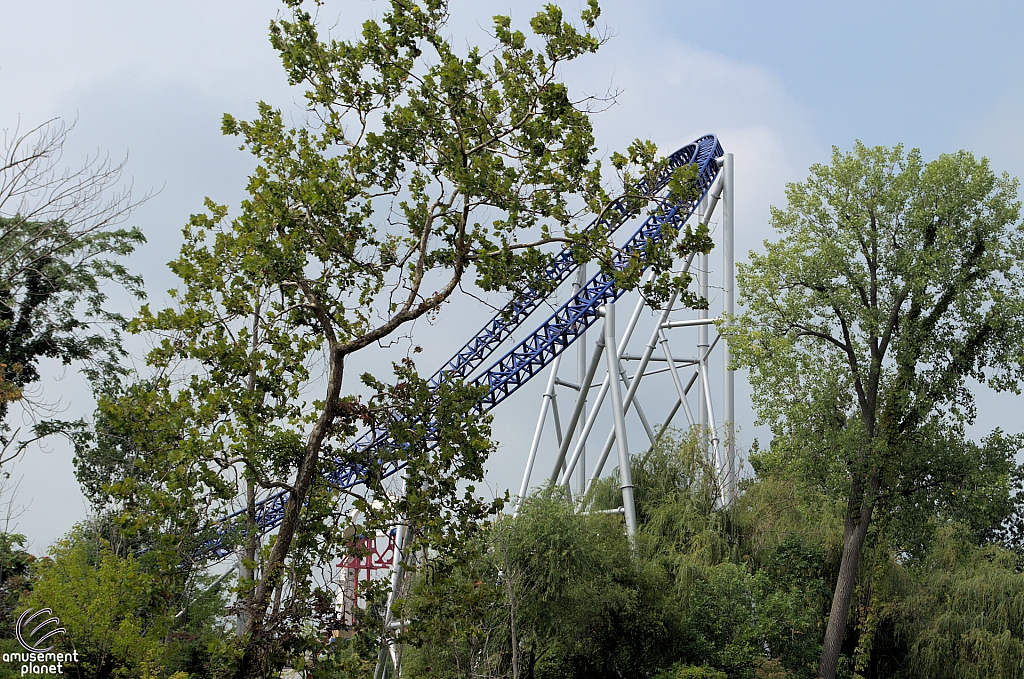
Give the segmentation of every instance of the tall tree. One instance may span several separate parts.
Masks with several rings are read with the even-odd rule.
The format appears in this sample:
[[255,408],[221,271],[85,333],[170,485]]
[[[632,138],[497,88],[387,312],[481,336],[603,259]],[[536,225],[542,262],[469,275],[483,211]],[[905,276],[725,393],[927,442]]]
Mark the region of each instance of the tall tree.
[[[570,245],[579,260],[597,259],[608,268],[614,252],[606,230],[578,228],[581,215],[605,212],[610,203],[594,148],[587,98],[573,100],[558,75],[563,64],[599,48],[597,0],[588,0],[577,27],[549,4],[530,21],[532,36],[514,28],[509,17],[495,16],[492,47],[460,50],[445,36],[448,7],[444,0],[393,0],[379,19],[364,22],[360,35],[349,42],[322,38],[313,16],[297,1],[287,2],[291,13],[271,25],[271,43],[279,51],[291,84],[304,89],[307,126],[289,127],[283,112],[261,102],[258,119],[247,122],[224,116],[224,133],[239,136],[258,161],[238,218],[213,202],[187,226],[181,256],[170,265],[184,283],[174,310],[143,311],[136,328],[166,335],[149,360],[166,377],[184,365],[185,379],[169,382],[182,433],[171,459],[204,454],[203,463],[241,480],[247,524],[242,536],[245,651],[238,674],[259,673],[258,644],[271,633],[268,620],[313,589],[313,572],[345,548],[346,498],[378,527],[397,513],[416,528],[410,550],[444,550],[460,529],[491,510],[457,482],[480,479],[490,444],[487,420],[472,412],[482,393],[453,382],[431,392],[408,360],[397,366],[393,386],[365,375],[362,381],[374,396],[366,405],[347,395],[361,388],[347,373],[362,352],[406,335],[413,320],[435,316],[457,291],[472,283],[487,292],[549,291],[543,271],[559,247]],[[650,144],[638,143],[614,161],[627,185],[665,168]],[[283,493],[283,519],[265,549],[258,536],[256,502],[270,492]],[[368,452],[345,447],[362,422],[392,427],[398,446]],[[363,470],[366,493],[340,492],[323,481],[322,474],[353,468]],[[408,462],[404,494],[372,477],[382,462]],[[670,275],[671,258],[652,244],[647,255],[658,263],[653,294],[680,283]],[[425,423],[433,420],[437,451],[424,455]],[[702,231],[671,246],[708,247]],[[618,273],[624,285],[638,285],[637,265]],[[636,195],[632,207],[643,207],[650,196]]]
[[797,470],[846,498],[844,545],[818,672],[825,679],[835,675],[864,544],[875,513],[900,506],[899,499],[939,487],[966,483],[981,470],[949,461],[932,468],[929,457],[937,450],[954,459],[964,447],[937,443],[962,434],[961,424],[973,420],[974,403],[968,380],[1018,392],[1024,334],[1024,298],[1021,264],[1024,259],[1024,235],[1018,222],[1017,181],[992,173],[988,162],[963,151],[924,163],[918,150],[866,146],[858,142],[851,153],[834,149],[831,165],[814,165],[806,182],[787,185],[787,209],[772,208],[771,223],[783,238],[765,244],[766,254],[753,253],[737,277],[746,311],[732,339],[740,365],[748,367],[759,417],[774,428],[773,448]]
[[[106,282],[117,282],[135,297],[142,297],[141,277],[131,274],[120,260],[145,240],[139,228],[117,228],[141,201],[132,199],[131,190],[118,190],[123,165],[101,157],[86,160],[78,170],[63,167],[63,151],[70,127],[55,119],[25,132],[16,129],[5,136],[0,158],[0,419],[5,420],[11,402],[23,400],[25,387],[40,380],[39,363],[43,358],[57,359],[66,365],[79,361],[91,379],[102,382],[116,372],[120,349],[119,332],[126,319],[108,309]],[[0,466],[22,452],[27,443],[57,428],[51,423],[37,426],[33,437],[19,439],[5,421],[0,425]]]

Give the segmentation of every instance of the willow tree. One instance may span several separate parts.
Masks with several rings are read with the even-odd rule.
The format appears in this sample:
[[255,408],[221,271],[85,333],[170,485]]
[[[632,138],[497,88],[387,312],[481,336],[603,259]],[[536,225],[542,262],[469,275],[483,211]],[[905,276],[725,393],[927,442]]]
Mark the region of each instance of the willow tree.
[[[758,414],[774,431],[772,456],[784,467],[846,498],[843,551],[818,671],[824,679],[835,675],[864,544],[874,517],[919,492],[931,492],[935,509],[934,489],[970,486],[981,473],[974,458],[957,461],[956,446],[941,446],[952,458],[933,468],[929,455],[939,448],[934,442],[958,435],[975,414],[969,379],[1017,393],[1024,353],[1024,298],[1021,265],[1024,255],[1016,180],[993,174],[987,161],[963,151],[924,163],[918,150],[870,148],[858,142],[851,153],[834,150],[831,165],[814,165],[806,182],[787,185],[787,209],[772,208],[771,225],[783,235],[739,270],[738,281],[746,310],[733,340],[739,364],[748,367]],[[1006,483],[1005,475],[984,482]],[[1004,457],[1014,453],[1000,444]]]
[[[445,303],[467,285],[509,297],[552,289],[543,271],[561,247],[571,247],[577,260],[597,259],[607,269],[614,254],[607,229],[582,229],[595,213],[613,215],[600,164],[595,161],[589,97],[573,98],[558,76],[563,64],[598,49],[602,39],[593,31],[599,12],[596,0],[588,0],[575,24],[550,4],[530,20],[531,35],[515,29],[510,17],[494,17],[491,46],[461,48],[446,37],[448,10],[445,0],[396,0],[351,41],[323,37],[312,13],[295,1],[269,31],[291,83],[305,98],[298,127],[285,122],[294,117],[264,102],[251,122],[224,116],[224,133],[238,136],[258,162],[237,217],[213,202],[188,224],[181,256],[170,265],[182,281],[175,309],[143,312],[137,328],[166,335],[149,360],[161,371],[156,388],[174,391],[181,452],[149,451],[143,456],[164,455],[171,469],[195,463],[241,477],[249,524],[243,549],[244,638],[255,644],[272,632],[268,621],[301,596],[315,594],[314,570],[344,549],[347,518],[337,491],[323,481],[323,474],[357,466],[372,475],[379,460],[345,446],[363,422],[395,423],[404,446],[374,452],[408,464],[406,493],[397,512],[437,529],[418,524],[416,549],[440,550],[461,523],[486,513],[487,507],[463,497],[459,479],[481,479],[483,460],[491,449],[486,420],[472,414],[481,393],[454,384],[431,394],[408,361],[397,367],[397,385],[368,376],[361,379],[374,397],[368,402],[357,401],[361,353],[406,336],[415,319],[443,317]],[[650,144],[638,143],[613,159],[626,186],[665,167]],[[275,537],[264,545],[257,539],[256,501],[270,492],[285,494],[283,517]],[[371,495],[347,497],[371,516],[393,497],[370,478]],[[647,254],[659,263],[651,291],[679,284],[669,270],[671,258],[652,245]],[[413,424],[437,421],[438,454],[413,459],[423,434]],[[259,673],[250,644],[238,673]],[[635,270],[621,271],[623,285],[638,284]],[[700,235],[673,245],[708,247]],[[650,196],[625,193],[641,209]],[[177,383],[170,378],[181,367],[187,374]]]

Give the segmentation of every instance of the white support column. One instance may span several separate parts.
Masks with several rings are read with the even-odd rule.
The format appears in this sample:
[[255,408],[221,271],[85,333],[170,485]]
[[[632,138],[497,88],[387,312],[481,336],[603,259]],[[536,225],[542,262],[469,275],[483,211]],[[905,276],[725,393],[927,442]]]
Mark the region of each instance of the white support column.
[[[553,393],[551,399],[551,407],[555,428],[557,445],[561,446],[563,436],[560,418],[558,410],[557,393]],[[571,437],[571,432],[569,434]]]
[[[698,415],[697,420],[700,440],[707,436],[709,423],[707,384],[705,377],[706,369],[706,363],[702,361],[697,365],[702,377],[698,382]],[[707,300],[708,296],[708,276],[709,256],[701,252],[698,259],[697,281],[699,298]],[[699,309],[697,313],[698,327],[697,355],[702,358],[706,353],[709,345],[708,326],[699,322],[708,318],[708,309]],[[698,222],[705,223],[710,220],[710,213],[705,212],[705,203],[702,202],[698,207]]]
[[685,387],[683,385],[678,373],[678,368],[674,357],[671,352],[666,334],[663,329],[659,329],[660,341],[665,358],[677,392],[680,403],[683,407],[688,422],[691,427],[695,424],[694,418],[689,406],[688,399],[688,391],[699,375],[699,368],[694,374]]
[[[624,411],[628,409],[634,402],[637,389],[656,348],[662,325],[666,322],[669,315],[676,302],[678,295],[678,291],[672,294],[668,303],[662,311],[657,324],[646,346],[632,381],[626,380],[623,374],[623,380],[627,387],[627,392],[624,402]],[[614,427],[602,449],[596,470],[597,476],[599,476],[609,452],[615,436]],[[568,472],[559,480],[561,484],[569,484],[569,474],[582,458],[582,450],[579,444],[568,464]],[[650,428],[646,427],[653,446],[658,433],[652,434]],[[683,273],[688,272],[693,256],[691,255],[683,269]],[[636,412],[640,412],[639,407]]]
[[[627,387],[627,392],[624,402],[624,410],[628,410],[633,403],[640,381],[646,373],[647,368],[660,338],[665,341],[663,329],[668,323],[668,318],[678,298],[678,290],[671,295],[667,305],[662,309],[652,334],[639,361],[638,367],[631,382],[623,380]],[[606,440],[590,480],[591,484],[599,478],[615,438],[614,426]],[[644,417],[644,424],[653,446],[671,421],[680,404],[677,404],[662,428],[653,434]],[[682,274],[689,273],[694,257],[691,252],[681,270]],[[568,465],[570,472],[581,452],[578,445]],[[681,404],[685,407],[692,426],[692,417],[689,413],[689,408],[685,401]],[[565,474],[559,482],[566,485],[569,481],[569,477]],[[624,342],[619,349],[620,358],[625,350]],[[600,402],[591,414],[596,418],[596,409],[600,407]],[[680,398],[685,399],[684,392],[680,391]],[[669,357],[669,363],[674,369],[674,364]],[[590,428],[585,428],[585,433],[589,434]],[[638,415],[642,411],[637,407]],[[620,359],[620,369],[622,364]]]
[[[588,363],[585,334],[577,338],[576,385],[553,377],[542,408],[542,419],[553,413],[556,422],[558,451],[550,481],[582,494],[599,477],[616,442],[621,474],[630,476],[625,417],[632,406],[653,446],[663,433],[655,428],[660,422],[649,421],[640,405],[639,382],[662,372],[670,372],[678,399],[668,403],[652,403],[648,397],[643,400],[654,412],[671,404],[671,411],[662,428],[666,427],[681,408],[691,426],[696,425],[719,474],[720,501],[724,506],[735,502],[736,482],[734,375],[729,369],[730,347],[724,346],[725,373],[710,369],[710,357],[722,334],[709,335],[709,324],[727,324],[734,310],[734,194],[732,154],[717,159],[720,171],[715,184],[692,216],[707,225],[720,202],[723,214],[714,240],[723,249],[722,304],[713,311],[704,309],[684,319],[661,318],[645,357],[624,353],[647,303],[641,297],[624,327],[616,329],[613,317],[615,304],[606,304],[597,314],[606,316],[604,332],[589,333],[597,336],[597,346]],[[697,357],[675,360],[668,345],[667,330],[697,326]],[[685,270],[696,263],[695,286],[697,294],[707,301],[711,289],[710,256],[697,253],[688,257]],[[608,416],[602,409],[608,394],[614,422],[607,438],[588,447],[588,438],[597,422]],[[576,392],[572,414],[564,421],[559,420],[555,388],[562,384]],[[590,391],[601,356],[614,356],[616,361],[607,363],[607,372],[592,399]],[[529,475],[535,466],[541,421],[531,449],[521,495],[529,488]],[[585,283],[586,273],[581,265],[572,287],[575,296]],[[632,478],[623,478],[623,501],[632,494]],[[627,374],[623,360],[642,362],[638,371]],[[666,362],[667,368],[647,369],[650,360]],[[665,359],[650,356],[655,344],[660,344]],[[691,413],[688,395],[692,389],[698,402]],[[635,507],[622,509],[624,514],[632,514],[635,528]],[[713,374],[723,374],[722,387],[718,387]],[[714,287],[717,291],[720,277],[715,273]],[[680,368],[693,367],[684,377]],[[722,407],[716,404],[720,392],[723,399]],[[662,310],[646,309],[660,316]]]
[[627,533],[632,541],[637,529],[637,520],[635,508],[625,421],[620,381],[614,378],[618,371],[619,358],[615,340],[615,304],[611,303],[604,306],[606,311],[604,328],[605,348],[612,401],[612,406],[619,465],[620,485],[627,526]]
[[[577,463],[577,493],[582,495],[586,490],[586,448],[583,436],[583,423],[581,419],[577,425],[576,431],[577,443],[580,447],[579,459]],[[586,344],[587,334],[584,329],[577,340],[577,384],[582,384],[587,369],[586,354]],[[586,264],[582,263],[579,268],[577,276],[577,281],[574,285],[574,295],[586,282]],[[579,392],[577,396],[583,403],[583,408],[585,412],[588,393]]]
[[[617,379],[618,371],[607,373],[596,398],[595,403],[582,428],[577,444],[569,458],[576,458],[588,438],[612,382]],[[617,357],[623,354],[645,306],[645,300],[641,297],[635,306],[632,314],[618,346],[614,348]],[[562,473],[571,438],[564,438],[559,447],[557,462],[550,478],[551,483],[557,483]],[[580,397],[588,393],[590,382],[585,385],[581,385],[572,417],[567,427],[570,432],[578,426],[579,417],[585,403]],[[602,333],[598,339],[599,348],[603,345],[606,336]],[[643,282],[649,280],[651,272],[644,274]],[[595,363],[599,358],[599,354],[595,352],[594,359]]]
[[[648,437],[649,441],[653,444],[655,436],[655,432],[648,421],[638,398],[626,400],[625,407],[627,410],[632,405]],[[627,389],[627,393],[635,393],[635,389],[630,390],[632,382],[628,376],[622,361],[619,361],[619,376],[623,386]],[[642,373],[638,373],[635,379],[638,380],[642,377]]]
[[[723,225],[724,313],[727,325],[735,312],[734,305],[734,220],[735,214],[734,191],[734,157],[732,153],[726,153],[723,170],[725,199]],[[723,379],[723,388],[726,461],[725,505],[731,505],[736,499],[737,473],[735,446],[735,373],[731,368],[731,354],[728,338],[723,345],[724,372]]]

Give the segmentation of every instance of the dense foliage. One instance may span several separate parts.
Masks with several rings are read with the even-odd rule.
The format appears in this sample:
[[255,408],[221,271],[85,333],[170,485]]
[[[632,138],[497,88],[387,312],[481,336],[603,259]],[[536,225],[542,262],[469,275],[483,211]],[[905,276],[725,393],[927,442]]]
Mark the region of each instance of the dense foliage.
[[65,672],[89,678],[168,677],[205,676],[216,670],[216,661],[211,651],[225,634],[221,623],[225,602],[218,588],[183,591],[184,578],[155,569],[152,559],[126,551],[110,521],[96,519],[84,522],[50,549],[50,557],[34,564],[30,590],[22,598],[18,610],[50,608],[66,632],[58,637],[57,651],[78,651],[78,663],[70,662]]
[[[325,38],[315,12],[296,1],[271,25],[270,36],[289,78],[304,99],[303,123],[292,127],[283,111],[262,103],[254,121],[224,116],[223,132],[237,137],[258,162],[237,215],[212,201],[188,223],[180,256],[169,265],[182,282],[169,309],[142,308],[131,330],[149,335],[155,346],[145,359],[152,374],[132,383],[106,385],[94,431],[79,437],[78,472],[97,507],[118,513],[119,529],[172,564],[238,552],[240,628],[234,670],[238,677],[265,676],[307,649],[309,639],[297,632],[312,617],[328,613],[333,590],[329,565],[352,552],[352,517],[358,512],[360,534],[380,532],[399,522],[410,525],[407,549],[440,557],[457,550],[504,501],[479,498],[484,462],[492,447],[488,417],[474,409],[484,392],[452,380],[433,389],[418,375],[408,334],[414,320],[444,318],[444,304],[469,286],[510,299],[552,290],[543,269],[567,246],[579,262],[595,260],[626,288],[641,286],[639,255],[613,271],[609,229],[622,222],[595,151],[587,98],[573,99],[560,78],[562,65],[599,49],[597,2],[587,2],[574,22],[551,4],[532,17],[527,34],[505,16],[494,17],[490,47],[464,47],[447,36],[448,5],[442,0],[396,0],[349,41]],[[705,226],[681,233],[667,225],[663,240],[649,243],[645,253],[655,278],[645,288],[654,298],[689,282],[671,271],[674,257],[710,247]],[[620,196],[631,211],[646,210],[653,197],[640,181],[668,169],[652,144],[637,142],[612,161],[621,178]],[[409,351],[388,376],[365,374],[360,357],[382,344],[405,344]],[[673,199],[693,198],[693,168],[677,171],[667,187]],[[264,535],[260,502],[270,497],[282,505],[272,538]],[[349,444],[369,428],[395,444],[370,448]],[[366,593],[370,601],[388,595],[385,582]],[[595,213],[609,219],[598,228],[584,228]],[[336,480],[358,469],[358,486]],[[217,518],[238,511],[226,525]]]
[[964,425],[973,421],[974,402],[969,380],[1017,393],[1024,373],[1024,243],[1016,180],[993,173],[988,162],[963,151],[924,163],[918,150],[866,146],[858,142],[850,153],[834,149],[831,165],[813,165],[807,181],[787,185],[787,208],[772,208],[771,223],[782,236],[738,268],[739,300],[747,307],[729,338],[741,365],[749,368],[754,404],[761,421],[771,426],[773,464],[845,502],[844,544],[819,671],[823,679],[835,676],[864,547],[876,518],[902,537],[911,552],[920,546],[926,515],[965,519],[984,532],[1000,529],[989,512],[1006,513],[985,494],[1010,471],[998,461],[1020,448],[1020,442],[997,431],[979,445],[964,440]]
[[[142,277],[129,271],[123,259],[145,240],[140,229],[117,227],[140,202],[133,200],[129,190],[116,191],[123,166],[100,157],[89,160],[78,170],[63,169],[61,162],[69,128],[59,121],[50,121],[24,133],[17,129],[6,135],[0,153],[0,466],[18,456],[36,439],[69,429],[67,424],[44,419],[52,415],[52,396],[25,391],[40,380],[40,363],[50,358],[66,365],[77,363],[95,384],[105,384],[123,373],[120,333],[127,319],[109,308],[110,282],[122,286],[131,296],[142,297]],[[10,403],[17,402],[33,411],[37,422],[30,434],[8,424]]]
[[[716,510],[717,487],[698,438],[680,437],[632,460],[641,528],[633,551],[624,535],[621,517],[595,512],[620,503],[615,479],[605,479],[593,492],[583,512],[553,491],[542,491],[525,501],[517,515],[494,522],[461,559],[434,563],[421,574],[405,607],[410,621],[403,671],[417,677],[615,677],[625,675],[653,677],[815,678],[843,544],[843,504],[790,479],[775,474],[750,480],[735,507]],[[1024,579],[1017,569],[1018,555],[984,538],[965,522],[933,516],[916,556],[894,548],[873,532],[848,634],[850,641],[837,663],[842,677],[1021,676],[1022,642],[1019,598]],[[1011,491],[1003,479],[986,488],[992,496],[1006,500]],[[996,522],[1009,518],[1007,503]],[[1015,466],[1011,455],[1003,465]]]
[[[385,675],[445,679],[649,678],[653,679],[1024,678],[1024,469],[1016,461],[1024,440],[998,429],[976,441],[966,435],[975,411],[970,381],[1017,392],[1024,372],[1024,247],[1015,182],[964,151],[925,163],[918,152],[857,145],[787,188],[787,206],[770,214],[781,236],[740,270],[745,313],[723,328],[754,389],[753,404],[773,432],[769,446],[749,451],[754,473],[725,507],[704,431],[673,432],[631,461],[639,530],[625,537],[619,479],[605,477],[575,501],[549,486],[511,506],[478,490],[493,442],[489,417],[476,407],[486,390],[453,379],[432,384],[418,374],[411,328],[417,319],[445,320],[445,303],[471,286],[504,301],[552,291],[543,269],[563,245],[656,303],[673,292],[698,307],[672,262],[711,248],[706,225],[677,232],[611,271],[614,248],[606,228],[581,228],[595,214],[622,219],[611,199],[638,213],[662,209],[636,188],[667,165],[651,143],[639,141],[611,159],[619,181],[614,192],[596,159],[588,99],[572,99],[559,67],[600,48],[598,4],[588,0],[574,22],[548,4],[520,31],[509,17],[495,16],[488,47],[462,47],[448,35],[445,0],[393,0],[350,41],[327,38],[312,8],[286,0],[287,11],[271,24],[270,39],[305,103],[301,125],[265,102],[251,122],[225,115],[223,125],[258,161],[237,215],[212,201],[188,222],[183,249],[170,266],[182,282],[169,309],[144,308],[128,327],[152,340],[144,375],[119,367],[121,317],[109,312],[104,284],[113,281],[140,295],[139,280],[118,261],[143,240],[138,230],[113,228],[134,204],[124,196],[100,199],[121,168],[102,164],[64,176],[45,163],[60,149],[64,129],[41,133],[31,154],[12,145],[0,167],[0,463],[24,448],[2,420],[47,358],[83,362],[100,398],[93,422],[45,424],[34,435],[63,432],[76,443],[76,473],[95,514],[36,560],[20,534],[0,532],[0,652],[18,651],[10,629],[21,611],[50,608],[65,628],[60,648],[80,655],[69,667],[78,677],[379,679]],[[338,561],[368,557],[367,544],[390,534],[405,545],[395,577],[361,581],[350,612],[338,597]],[[362,373],[365,354],[388,342],[408,349],[387,376]],[[672,199],[693,198],[693,169],[676,171],[667,187]],[[263,530],[260,501],[280,501],[272,532]],[[351,445],[366,430],[386,433],[389,446]],[[642,263],[652,264],[652,280],[641,285]]]

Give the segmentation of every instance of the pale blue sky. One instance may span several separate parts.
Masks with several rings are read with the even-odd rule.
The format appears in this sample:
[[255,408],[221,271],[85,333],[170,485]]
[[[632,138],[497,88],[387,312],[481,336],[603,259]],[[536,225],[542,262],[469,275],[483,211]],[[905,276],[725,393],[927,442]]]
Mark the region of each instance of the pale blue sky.
[[[622,148],[632,137],[649,137],[668,152],[704,132],[715,132],[737,161],[737,250],[740,255],[770,236],[766,224],[769,205],[781,203],[784,182],[802,179],[810,163],[827,161],[832,144],[847,148],[858,138],[870,144],[921,146],[927,158],[963,147],[991,158],[995,169],[1024,176],[1024,4],[1017,2],[938,2],[660,2],[630,3],[605,1],[603,19],[613,36],[600,54],[565,72],[570,87],[597,95],[611,87],[622,91],[616,105],[595,120],[601,152]],[[241,197],[250,160],[218,132],[222,112],[250,117],[259,98],[287,107],[294,99],[266,39],[266,26],[280,6],[268,0],[129,2],[0,0],[0,128],[31,124],[56,116],[79,119],[65,158],[72,164],[97,150],[129,155],[128,172],[140,192],[153,188],[161,192],[132,216],[151,241],[131,261],[146,277],[154,303],[175,283],[163,264],[174,256],[187,215],[201,209],[204,195],[236,207]],[[18,523],[40,552],[84,513],[67,450],[55,444],[49,453],[34,451],[14,470],[22,477],[21,501],[32,504]],[[497,485],[517,486],[522,460],[518,453],[537,415],[530,392],[512,407],[496,411],[496,431],[504,444],[491,479]],[[507,11],[523,23],[540,2],[454,2],[452,32],[470,41],[481,40],[490,15]],[[442,319],[441,326],[424,329],[424,368],[432,370],[474,327],[456,327]],[[999,426],[1019,432],[1021,400],[982,394],[978,430]],[[367,15],[383,11],[383,0],[330,1],[322,12],[344,37]],[[43,385],[45,396],[60,397],[68,416],[91,412],[87,392],[72,375]],[[754,433],[750,411],[740,398],[741,445],[748,445]]]

